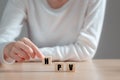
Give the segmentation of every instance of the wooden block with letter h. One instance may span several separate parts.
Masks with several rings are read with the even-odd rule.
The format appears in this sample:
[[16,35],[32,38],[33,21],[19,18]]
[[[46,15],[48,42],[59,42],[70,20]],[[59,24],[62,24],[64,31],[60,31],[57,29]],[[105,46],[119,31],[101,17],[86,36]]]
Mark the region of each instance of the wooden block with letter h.
[[[66,71],[69,72],[75,72],[76,67],[76,63],[74,62],[54,62],[55,66],[55,71],[60,72]],[[42,62],[43,62],[44,65],[51,65],[52,63],[52,57],[50,56],[46,57],[45,57]]]
[[48,65],[52,64],[52,56],[48,56],[46,57],[42,60],[42,62],[43,64]]

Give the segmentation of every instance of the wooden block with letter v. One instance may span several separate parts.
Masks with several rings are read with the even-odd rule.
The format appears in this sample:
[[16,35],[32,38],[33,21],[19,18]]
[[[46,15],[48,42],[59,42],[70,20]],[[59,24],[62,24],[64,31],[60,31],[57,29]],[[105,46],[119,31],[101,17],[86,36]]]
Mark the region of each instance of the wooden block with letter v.
[[76,63],[74,62],[66,62],[66,71],[69,72],[75,72],[76,68]]

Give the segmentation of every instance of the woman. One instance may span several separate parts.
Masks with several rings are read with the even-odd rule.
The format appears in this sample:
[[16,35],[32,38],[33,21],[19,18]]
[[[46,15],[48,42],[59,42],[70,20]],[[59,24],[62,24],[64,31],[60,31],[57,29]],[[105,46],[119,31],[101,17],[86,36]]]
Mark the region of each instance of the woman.
[[[76,61],[87,60],[93,58],[97,49],[99,41],[102,28],[105,10],[106,0],[8,0],[8,2],[1,21],[0,28],[0,55],[0,59],[2,63],[14,63],[15,61],[20,62],[37,58],[41,60],[46,56],[52,56],[54,61],[55,60],[61,60],[59,61],[72,60]],[[24,22],[28,23],[27,29],[28,28],[29,37],[27,38],[22,38],[21,40],[15,41],[15,38],[20,34],[21,30],[22,27]]]

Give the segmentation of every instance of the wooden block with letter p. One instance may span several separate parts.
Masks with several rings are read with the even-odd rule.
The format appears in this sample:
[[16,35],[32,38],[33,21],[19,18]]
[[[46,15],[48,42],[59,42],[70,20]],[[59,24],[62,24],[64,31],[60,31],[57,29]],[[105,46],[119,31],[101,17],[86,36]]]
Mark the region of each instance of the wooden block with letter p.
[[67,72],[75,72],[76,68],[76,63],[74,62],[66,62],[66,66]]
[[43,64],[48,65],[52,64],[52,56],[46,56],[42,61]]
[[64,62],[55,62],[55,71],[60,72],[64,71]]

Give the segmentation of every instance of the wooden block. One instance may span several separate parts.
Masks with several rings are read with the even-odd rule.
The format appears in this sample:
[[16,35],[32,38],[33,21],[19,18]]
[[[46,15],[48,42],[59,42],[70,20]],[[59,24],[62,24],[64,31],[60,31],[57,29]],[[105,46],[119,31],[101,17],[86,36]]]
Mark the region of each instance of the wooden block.
[[52,64],[52,56],[46,56],[42,61],[43,64],[48,65]]
[[55,71],[60,72],[64,71],[64,62],[55,62]]
[[74,62],[66,62],[66,71],[69,72],[75,72],[76,68],[76,63]]

